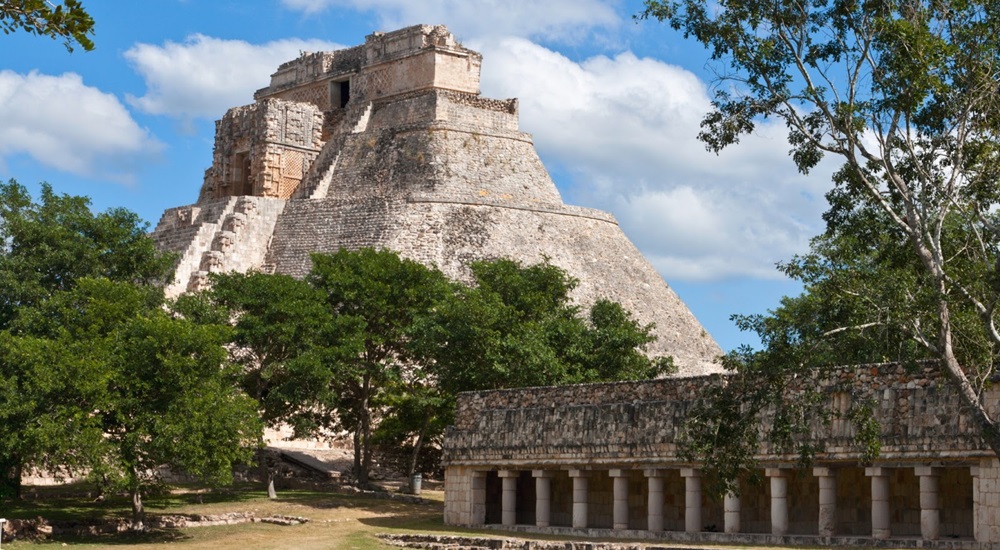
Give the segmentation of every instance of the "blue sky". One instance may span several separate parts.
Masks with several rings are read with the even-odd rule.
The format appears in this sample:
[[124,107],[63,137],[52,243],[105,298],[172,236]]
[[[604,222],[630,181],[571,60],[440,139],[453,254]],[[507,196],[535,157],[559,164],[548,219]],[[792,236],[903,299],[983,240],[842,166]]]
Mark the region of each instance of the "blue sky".
[[0,36],[0,179],[14,178],[31,187],[44,180],[61,192],[90,196],[97,210],[124,205],[155,225],[165,208],[194,203],[212,153],[214,122],[230,107],[251,103],[253,91],[266,85],[276,65],[303,52],[357,45],[371,32],[420,23],[447,25],[462,43],[484,54],[482,92],[486,97],[519,97],[521,128],[534,135],[536,147],[567,203],[608,210],[726,351],[755,338],[738,332],[729,320],[730,314],[762,312],[775,307],[782,295],[799,292],[797,285],[782,278],[773,265],[807,249],[809,237],[819,233],[832,166],[822,165],[807,178],[795,172],[781,124],[764,123],[738,146],[715,156],[696,140],[702,115],[708,110],[714,71],[705,51],[660,24],[631,19],[642,7],[639,1],[591,0],[175,0],[83,0],[96,21],[96,51],[68,53],[60,42],[23,34]]

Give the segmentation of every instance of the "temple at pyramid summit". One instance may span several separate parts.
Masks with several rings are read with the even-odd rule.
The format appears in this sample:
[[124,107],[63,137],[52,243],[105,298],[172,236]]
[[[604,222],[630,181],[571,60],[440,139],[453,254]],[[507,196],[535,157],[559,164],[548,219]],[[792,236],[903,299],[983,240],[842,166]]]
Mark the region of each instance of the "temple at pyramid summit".
[[252,104],[231,109],[217,122],[213,160],[195,204],[166,210],[152,235],[161,248],[181,254],[175,280],[167,289],[171,296],[205,286],[209,272],[256,270],[304,276],[311,267],[309,253],[368,247],[393,249],[405,257],[436,266],[455,279],[468,280],[468,262],[479,259],[510,258],[531,264],[548,259],[581,281],[572,298],[583,305],[603,297],[619,302],[643,323],[655,323],[658,339],[650,353],[673,356],[681,376],[719,371],[714,360],[722,351],[685,305],[623,233],[612,214],[565,204],[534,149],[531,136],[518,130],[518,100],[482,98],[479,88],[481,55],[462,46],[443,26],[415,26],[392,32],[371,34],[362,45],[340,51],[307,53],[278,67],[267,87],[257,91]]

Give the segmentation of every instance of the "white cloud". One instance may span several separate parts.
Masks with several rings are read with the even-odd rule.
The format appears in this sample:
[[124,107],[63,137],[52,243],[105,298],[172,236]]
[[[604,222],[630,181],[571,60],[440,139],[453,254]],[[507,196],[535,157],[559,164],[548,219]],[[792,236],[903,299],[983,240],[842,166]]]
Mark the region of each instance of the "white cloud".
[[16,154],[27,154],[43,165],[81,176],[105,178],[130,183],[139,168],[159,155],[162,145],[134,121],[127,110],[116,97],[84,84],[80,75],[73,73],[54,76],[34,72],[24,75],[6,70],[0,72],[0,151],[0,158]]
[[286,7],[309,14],[317,14],[333,7],[348,8],[375,13],[385,31],[415,24],[445,24],[461,40],[468,37],[505,36],[518,36],[557,40],[575,40],[581,38],[594,28],[611,28],[621,24],[621,18],[615,13],[614,3],[606,0],[437,0],[420,1],[409,0],[281,0]]
[[147,87],[147,93],[140,97],[128,96],[128,102],[147,113],[191,119],[199,117],[213,119],[221,117],[228,108],[252,103],[254,91],[268,85],[270,75],[282,63],[295,58],[303,51],[318,51],[339,49],[344,46],[317,40],[280,40],[258,45],[239,40],[225,40],[197,34],[188,37],[181,43],[168,41],[163,45],[137,44],[125,52],[125,56],[144,79]]
[[557,165],[572,175],[572,187],[567,193],[567,201],[612,210],[629,236],[668,280],[715,280],[734,277],[778,278],[773,264],[807,249],[809,238],[821,229],[820,215],[826,206],[822,192],[830,185],[831,164],[823,163],[809,178],[800,175],[789,157],[783,124],[762,123],[755,133],[716,157],[696,139],[703,115],[711,108],[706,85],[690,72],[654,59],[640,58],[628,52],[613,57],[597,56],[578,63],[527,40],[514,38],[471,44],[484,53],[482,91],[489,97],[519,97],[522,129],[534,135],[536,146],[550,167]]

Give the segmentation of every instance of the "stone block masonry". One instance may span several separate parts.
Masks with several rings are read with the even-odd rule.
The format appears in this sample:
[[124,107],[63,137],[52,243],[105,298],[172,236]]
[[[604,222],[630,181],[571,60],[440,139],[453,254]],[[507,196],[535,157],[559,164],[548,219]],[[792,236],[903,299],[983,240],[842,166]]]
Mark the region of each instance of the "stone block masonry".
[[403,256],[435,265],[457,280],[468,280],[470,261],[506,257],[531,264],[547,259],[581,281],[572,298],[584,306],[604,297],[619,302],[643,323],[655,323],[658,340],[649,350],[651,354],[673,356],[682,376],[715,372],[721,349],[607,213],[565,205],[539,158],[529,135],[519,131],[517,99],[486,99],[479,95],[480,54],[460,45],[444,27],[418,26],[369,36],[363,45],[334,52],[306,53],[276,69],[269,86],[256,92],[254,105],[233,108],[217,123],[214,155],[196,204],[166,211],[153,235],[162,248],[181,253],[176,280],[167,290],[172,295],[204,286],[209,272],[260,270],[304,276],[311,267],[309,253],[368,247],[393,249]]
[[[738,542],[764,544],[918,545],[925,547],[1000,548],[1000,465],[967,417],[954,390],[933,365],[912,371],[897,365],[866,365],[841,368],[820,378],[801,379],[789,391],[818,387],[827,398],[831,412],[844,412],[861,403],[871,406],[880,427],[881,451],[876,465],[865,465],[850,422],[815,422],[810,436],[826,445],[815,454],[813,467],[803,471],[797,459],[764,445],[756,458],[764,465],[762,486],[742,482],[739,494],[716,499],[706,493],[704,474],[680,454],[679,440],[686,417],[703,387],[725,381],[718,375],[648,381],[507,390],[460,394],[455,419],[445,438],[446,490],[446,523],[559,534],[638,537],[688,542]],[[573,504],[551,505],[546,518],[529,517],[510,526],[500,523],[488,512],[498,506],[492,488],[498,473],[509,477],[530,471],[535,476],[589,480],[567,488],[561,501],[555,489],[545,496],[547,503],[563,502],[572,494]],[[506,495],[515,508],[531,509],[536,495],[526,490]],[[1000,390],[991,387],[982,398],[995,407],[1000,400]]]

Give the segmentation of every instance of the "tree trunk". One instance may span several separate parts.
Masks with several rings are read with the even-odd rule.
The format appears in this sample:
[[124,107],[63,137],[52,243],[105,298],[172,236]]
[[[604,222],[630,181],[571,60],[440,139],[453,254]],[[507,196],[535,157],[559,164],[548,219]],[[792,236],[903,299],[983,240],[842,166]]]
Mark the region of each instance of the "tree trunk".
[[267,488],[267,494],[269,499],[276,499],[277,497],[274,481],[276,474],[276,461],[271,460],[271,455],[264,449],[260,449],[258,452],[259,465],[266,480]]
[[370,399],[371,377],[366,373],[363,377],[362,394],[358,412],[359,423],[358,432],[358,444],[355,449],[356,459],[361,458],[356,473],[358,486],[363,488],[367,487],[370,481],[371,455],[371,420],[369,408]]
[[362,466],[361,447],[361,439],[360,428],[356,427],[353,435],[354,453],[353,471],[355,478],[355,483],[357,483],[360,478]]
[[267,476],[267,494],[269,499],[276,499],[277,497],[274,480],[274,472],[268,467]]
[[989,415],[954,353],[952,334],[950,323],[950,309],[947,301],[948,289],[943,267],[919,237],[921,233],[915,229],[910,236],[918,257],[926,269],[935,278],[938,295],[938,319],[940,324],[938,335],[938,354],[941,362],[941,366],[949,377],[958,392],[960,400],[968,409],[973,421],[979,428],[980,435],[997,457],[1000,457],[1000,426]]
[[413,477],[417,469],[419,454],[422,448],[430,422],[430,415],[428,414],[425,418],[412,452],[408,467],[407,477],[411,493],[415,493],[415,488],[413,485]]
[[370,430],[370,420],[368,417],[367,407],[361,411],[360,425],[359,429],[360,437],[360,466],[357,472],[357,482],[360,487],[366,487],[370,481],[371,455]]
[[958,391],[961,400],[968,408],[974,422],[979,427],[980,435],[997,457],[1000,457],[1000,426],[989,415],[980,399],[954,354],[950,324],[950,311],[946,300],[940,299],[938,304],[940,325],[939,341],[942,365]]
[[21,500],[22,494],[22,486],[23,464],[20,459],[17,458],[13,469],[13,477],[11,481],[14,491],[14,498],[17,500]]
[[144,521],[145,512],[141,494],[141,490],[137,483],[133,485],[130,491],[132,507],[132,523],[130,529],[133,531],[141,531],[145,530]]

